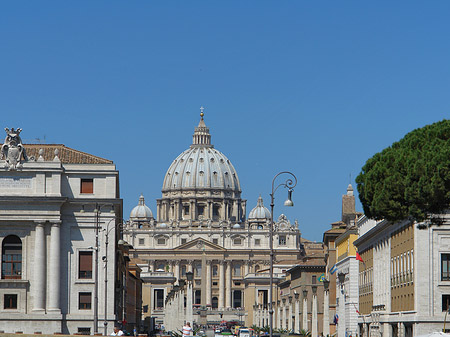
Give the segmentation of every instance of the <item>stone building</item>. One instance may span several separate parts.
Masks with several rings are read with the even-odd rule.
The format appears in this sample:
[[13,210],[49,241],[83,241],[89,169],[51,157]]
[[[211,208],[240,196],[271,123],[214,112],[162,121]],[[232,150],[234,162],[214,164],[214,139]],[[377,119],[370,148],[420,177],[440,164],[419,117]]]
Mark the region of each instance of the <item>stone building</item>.
[[[192,271],[194,275],[194,307],[207,308],[207,318],[193,317],[196,322],[219,322],[223,319],[245,320],[247,325],[253,323],[252,309],[259,297],[267,305],[268,298],[262,294],[268,292],[269,244],[270,212],[263,204],[264,200],[260,197],[246,219],[246,201],[241,198],[242,191],[237,172],[227,157],[212,145],[209,130],[205,123],[202,112],[200,121],[194,132],[192,145],[172,162],[163,180],[162,197],[156,201],[156,219],[141,196],[138,206],[131,212],[129,223],[124,233],[125,239],[133,245],[135,259],[142,270],[144,306],[149,305],[148,315],[157,318],[157,323],[163,323],[164,311],[164,300],[173,283],[186,278],[186,272]],[[274,235],[276,271],[286,270],[291,263],[298,259],[300,250],[300,234],[297,223],[292,224],[282,214],[276,221]]]
[[[108,160],[60,145],[23,145],[20,139],[20,130],[6,129],[7,137],[1,149],[0,172],[0,243],[2,251],[2,262],[0,286],[0,312],[1,330],[10,333],[84,333],[89,334],[101,329],[105,316],[104,296],[105,287],[103,268],[104,262],[100,262],[100,268],[95,268],[97,251],[108,262],[108,300],[106,310],[106,320],[111,328],[116,319],[121,319],[120,275],[116,273],[115,260],[116,230],[109,230],[109,248],[105,252],[105,228],[115,228],[115,219],[121,217],[122,201],[119,196],[119,183],[118,172],[113,162]],[[94,310],[98,308],[99,325],[94,329]],[[98,269],[98,291],[96,292],[95,273]],[[101,304],[97,307],[94,302],[97,294]],[[97,245],[96,232],[99,239]]]
[[360,332],[362,336],[410,337],[443,330],[445,325],[446,332],[450,332],[449,325],[445,323],[450,300],[450,214],[439,215],[442,221],[441,225],[431,225],[427,223],[414,223],[408,220],[392,223],[384,220],[376,221],[363,216],[358,221],[359,238],[354,242],[364,262],[359,265],[359,298],[361,315],[359,321]]

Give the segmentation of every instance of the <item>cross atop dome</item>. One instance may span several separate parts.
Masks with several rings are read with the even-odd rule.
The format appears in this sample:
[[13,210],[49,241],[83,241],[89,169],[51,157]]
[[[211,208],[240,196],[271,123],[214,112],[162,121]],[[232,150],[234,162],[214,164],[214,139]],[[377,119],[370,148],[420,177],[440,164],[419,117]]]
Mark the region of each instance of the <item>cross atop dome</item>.
[[201,119],[198,125],[195,129],[193,137],[193,141],[192,146],[200,146],[213,147],[211,144],[211,136],[209,132],[209,128],[206,125],[204,121],[204,109],[205,109],[202,105],[200,108],[201,113],[200,114]]

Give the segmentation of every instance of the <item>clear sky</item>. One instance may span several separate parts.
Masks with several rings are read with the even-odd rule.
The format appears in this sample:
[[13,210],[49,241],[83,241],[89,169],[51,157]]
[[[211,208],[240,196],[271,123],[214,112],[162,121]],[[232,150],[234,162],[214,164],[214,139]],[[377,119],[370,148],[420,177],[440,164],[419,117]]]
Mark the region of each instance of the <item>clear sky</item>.
[[[279,171],[290,170],[300,179],[293,195],[295,206],[289,209],[284,208],[285,191],[278,190],[275,201],[275,216],[285,212],[292,222],[297,218],[304,238],[321,241],[323,232],[330,228],[330,223],[340,219],[342,195],[358,174],[366,160],[413,129],[447,118],[450,106],[450,1],[250,1],[4,1],[0,3],[0,106],[2,127],[22,127],[22,139],[32,142],[45,139],[45,143],[57,143],[113,160],[120,172],[121,196],[124,200],[124,217],[128,215],[142,192],[154,214],[165,173],[173,159],[191,144],[194,127],[198,124],[200,105],[205,107],[205,120],[211,131],[213,144],[231,160],[239,175],[244,198],[248,200],[247,215],[261,193],[268,207],[272,179]],[[362,210],[358,200],[357,209]]]

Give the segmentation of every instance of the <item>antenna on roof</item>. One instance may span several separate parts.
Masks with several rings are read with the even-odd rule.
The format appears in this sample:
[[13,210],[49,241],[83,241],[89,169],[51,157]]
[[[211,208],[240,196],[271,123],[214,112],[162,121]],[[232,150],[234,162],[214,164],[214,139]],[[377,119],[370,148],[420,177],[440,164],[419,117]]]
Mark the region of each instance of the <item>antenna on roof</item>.
[[34,144],[46,144],[46,135],[44,135],[43,138],[37,138],[39,137],[32,139],[25,139],[24,138],[23,143]]

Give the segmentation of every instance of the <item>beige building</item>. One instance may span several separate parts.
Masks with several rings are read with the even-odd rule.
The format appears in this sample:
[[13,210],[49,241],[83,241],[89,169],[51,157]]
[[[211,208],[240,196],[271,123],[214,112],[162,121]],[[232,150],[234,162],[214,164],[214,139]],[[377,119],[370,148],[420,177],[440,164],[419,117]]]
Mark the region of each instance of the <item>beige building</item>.
[[[61,333],[66,334],[103,332],[104,323],[108,324],[110,332],[115,321],[122,320],[123,307],[122,278],[116,267],[116,249],[118,245],[118,231],[114,230],[116,218],[121,218],[122,202],[119,196],[119,175],[112,161],[60,145],[41,144],[37,145],[22,144],[19,135],[21,130],[7,129],[7,137],[1,147],[0,166],[0,243],[2,251],[0,290],[0,311],[1,331],[8,333],[39,333],[46,334]],[[105,233],[109,233],[109,246],[105,244]],[[108,262],[107,273],[102,270]],[[102,294],[107,294],[107,302]]]
[[[145,315],[156,317],[158,323],[164,323],[164,306],[167,293],[178,280],[186,278],[186,272],[194,272],[193,299],[194,308],[207,308],[206,317],[201,318],[194,309],[194,322],[218,322],[223,319],[245,321],[247,325],[253,324],[253,305],[258,304],[268,305],[268,287],[270,211],[263,205],[263,198],[259,198],[255,206],[246,218],[246,201],[241,198],[241,187],[237,173],[229,159],[212,145],[209,129],[205,124],[202,112],[200,122],[194,132],[192,145],[172,162],[163,180],[162,197],[157,200],[157,212],[156,219],[142,196],[130,215],[130,221],[124,232],[125,238],[134,248],[133,254],[142,271],[141,276],[144,281],[143,292],[143,306],[148,305],[149,311]],[[282,214],[276,221],[274,231],[275,273],[288,269],[292,262],[299,258],[300,248],[300,233],[297,223],[293,224]]]

